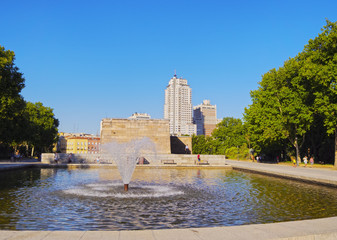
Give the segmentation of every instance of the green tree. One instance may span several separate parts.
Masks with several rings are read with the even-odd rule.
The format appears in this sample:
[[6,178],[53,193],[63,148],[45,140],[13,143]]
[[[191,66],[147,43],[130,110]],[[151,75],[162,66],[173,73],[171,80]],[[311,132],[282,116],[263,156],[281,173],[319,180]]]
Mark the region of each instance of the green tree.
[[32,146],[32,154],[33,156],[34,149],[40,152],[47,152],[52,150],[53,144],[57,142],[57,137],[59,121],[55,117],[52,109],[48,107],[44,107],[41,102],[33,103],[27,102],[25,111],[28,122],[28,125],[26,129],[25,134],[28,144]]
[[337,166],[337,129],[336,131],[337,123],[337,86],[337,22],[332,22],[328,20],[322,31],[315,39],[309,41],[309,43],[305,46],[303,51],[299,54],[298,59],[303,63],[300,72],[301,77],[305,79],[312,94],[313,105],[315,109],[315,113],[321,115],[324,119],[324,125],[328,134],[332,134],[335,133],[335,166]]
[[22,114],[25,107],[25,102],[20,94],[21,91],[24,87],[24,79],[22,73],[20,73],[18,68],[14,65],[15,56],[14,52],[5,49],[4,47],[0,46],[0,143],[11,144],[15,143],[19,143],[23,141],[22,134],[22,129],[24,120]]
[[212,137],[208,136],[200,135],[193,135],[192,138],[192,148],[193,154],[213,154],[214,149],[215,149],[213,145],[213,141]]
[[232,117],[225,117],[221,122],[217,124],[217,128],[213,131],[212,136],[213,137],[215,142],[214,145],[216,146],[218,155],[219,154],[224,154],[226,153],[226,149],[233,148],[231,147],[237,148],[243,146],[246,142],[245,136],[244,133],[244,127],[241,119],[237,119]]
[[334,135],[332,134],[329,135],[327,132],[327,128],[324,125],[324,116],[317,114],[314,115],[314,120],[309,131],[306,134],[305,142],[303,148],[302,156],[306,155],[309,156],[313,156],[318,162],[329,163],[333,164],[334,158]]
[[277,70],[273,69],[263,76],[259,89],[251,92],[252,101],[252,105],[245,109],[244,117],[247,124],[247,128],[250,136],[261,145],[266,146],[270,146],[287,138],[296,150],[296,158],[299,159],[299,142],[304,143],[305,133],[308,131],[313,120],[313,115],[311,107],[306,104],[307,99],[309,94],[303,86],[303,82],[299,74],[300,62],[296,59],[289,59],[283,66]]

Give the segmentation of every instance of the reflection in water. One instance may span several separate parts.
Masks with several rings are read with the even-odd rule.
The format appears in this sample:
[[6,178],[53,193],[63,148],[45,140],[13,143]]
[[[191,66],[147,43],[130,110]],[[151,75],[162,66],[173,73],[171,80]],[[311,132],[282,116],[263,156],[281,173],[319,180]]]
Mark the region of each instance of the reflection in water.
[[102,230],[147,229],[224,226],[284,221],[335,216],[337,212],[337,193],[336,189],[310,185],[292,181],[261,176],[229,170],[185,169],[136,169],[130,183],[130,192],[123,192],[122,183],[117,169],[100,169],[74,170],[70,171],[63,169],[31,169],[1,173],[0,178],[0,229],[39,230]]

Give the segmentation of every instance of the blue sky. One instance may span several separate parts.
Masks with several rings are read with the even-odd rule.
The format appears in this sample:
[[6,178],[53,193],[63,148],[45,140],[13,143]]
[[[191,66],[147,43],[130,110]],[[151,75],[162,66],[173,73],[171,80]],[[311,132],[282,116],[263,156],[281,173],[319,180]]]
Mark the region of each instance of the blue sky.
[[21,92],[26,101],[39,102],[54,109],[55,116],[60,120],[59,131],[74,132],[99,133],[99,126],[101,118],[127,118],[135,112],[146,112],[154,118],[163,118],[164,90],[176,70],[179,77],[186,78],[192,89],[192,105],[198,105],[205,99],[210,99],[212,104],[217,104],[218,118],[229,116],[241,118],[245,108],[251,103],[250,91],[257,88],[262,75],[271,69],[281,67],[284,61],[302,51],[305,44],[320,33],[326,19],[337,21],[337,1],[295,1],[215,1],[211,0],[203,1],[164,0],[84,1],[61,0],[47,1],[13,1],[1,1],[1,15],[0,45],[15,52],[16,56],[16,64],[24,75],[26,87]]

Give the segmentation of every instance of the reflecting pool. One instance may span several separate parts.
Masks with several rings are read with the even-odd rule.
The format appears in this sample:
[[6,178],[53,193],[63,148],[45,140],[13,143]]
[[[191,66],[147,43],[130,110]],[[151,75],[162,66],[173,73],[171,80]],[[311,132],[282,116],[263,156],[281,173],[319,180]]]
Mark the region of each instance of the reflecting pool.
[[260,223],[266,223],[337,216],[337,189],[318,186],[287,180],[223,169],[136,169],[133,175],[128,193],[123,191],[123,184],[117,169],[100,168],[96,169],[69,170],[65,169],[33,169],[5,172],[0,173],[0,229],[33,230],[123,230],[203,227],[226,226]]

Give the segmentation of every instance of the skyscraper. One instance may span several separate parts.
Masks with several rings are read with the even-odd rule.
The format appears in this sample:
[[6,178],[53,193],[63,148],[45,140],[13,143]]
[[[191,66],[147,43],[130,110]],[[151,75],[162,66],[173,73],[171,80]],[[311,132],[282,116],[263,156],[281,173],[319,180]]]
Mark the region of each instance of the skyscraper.
[[218,122],[217,118],[216,105],[212,105],[210,104],[210,100],[204,100],[203,103],[197,106],[193,107],[193,116],[194,122],[197,126],[197,135],[201,135],[210,136],[212,132],[216,127],[216,125]]
[[170,79],[169,84],[165,90],[164,118],[169,120],[170,124],[170,134],[179,136],[182,135],[191,135],[196,133],[196,126],[193,122],[192,113],[192,94],[190,86],[187,84],[187,80],[182,78],[177,78],[176,74]]

